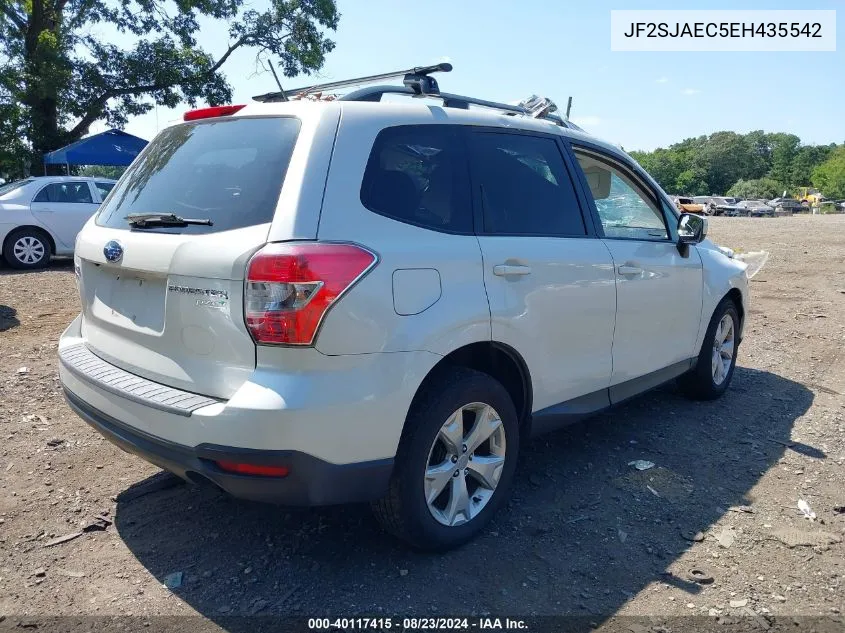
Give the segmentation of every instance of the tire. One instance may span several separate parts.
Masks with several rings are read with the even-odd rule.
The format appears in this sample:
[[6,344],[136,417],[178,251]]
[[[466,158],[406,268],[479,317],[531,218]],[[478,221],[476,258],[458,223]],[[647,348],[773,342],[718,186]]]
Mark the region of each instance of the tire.
[[31,270],[45,267],[50,263],[51,249],[50,242],[45,233],[37,229],[20,229],[12,232],[6,239],[3,248],[3,255],[5,260],[10,267],[21,270]]
[[[503,386],[487,374],[461,367],[446,368],[431,378],[414,399],[399,445],[388,494],[372,505],[375,515],[387,531],[417,548],[425,550],[442,551],[456,547],[475,537],[509,496],[519,450],[519,424],[514,404]],[[485,419],[501,420],[490,436],[473,450],[470,444],[477,423],[482,420],[483,406],[492,407],[492,414]],[[451,446],[457,437],[462,446],[451,452],[442,431],[450,426],[455,429]],[[477,469],[483,456],[489,483],[494,482],[491,488],[483,486]],[[467,499],[465,513],[451,511],[453,500],[458,507],[460,498]],[[465,498],[460,494],[461,486],[470,492]],[[431,506],[428,501],[429,493],[433,498]],[[440,483],[443,491],[436,493]]]
[[[734,372],[739,342],[738,338],[740,321],[736,305],[732,299],[726,297],[718,305],[711,319],[695,366],[688,372],[678,379],[678,385],[685,396],[697,400],[713,400],[720,397],[729,386]],[[719,346],[719,356],[721,363],[718,367],[715,358],[717,333],[724,341]],[[731,318],[731,333],[726,337],[724,320]],[[725,346],[729,337],[732,349],[728,350]],[[725,357],[729,350],[730,354],[729,359]]]

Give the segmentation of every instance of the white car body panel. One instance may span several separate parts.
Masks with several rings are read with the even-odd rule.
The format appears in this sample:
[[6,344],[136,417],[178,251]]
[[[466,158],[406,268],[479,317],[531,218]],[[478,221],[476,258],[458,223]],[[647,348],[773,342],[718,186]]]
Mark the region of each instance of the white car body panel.
[[[350,355],[339,357],[326,356],[314,349],[261,348],[257,367],[227,400],[197,410],[187,417],[152,409],[148,406],[107,393],[60,366],[60,375],[64,387],[99,411],[143,433],[188,447],[206,443],[226,446],[272,450],[299,450],[331,463],[340,464],[389,458],[394,455],[402,428],[395,420],[404,416],[418,384],[440,358],[427,352]],[[78,317],[60,338],[60,348],[88,340]]]
[[[607,249],[600,239],[485,235],[479,237],[484,257],[484,275],[490,303],[493,339],[518,350],[531,370],[534,411],[540,410],[608,387],[613,366],[612,350],[616,308],[613,261]],[[528,266],[529,275],[494,275],[496,265]]]
[[633,274],[616,273],[616,327],[613,345],[613,373],[611,384],[616,385],[696,356],[699,350],[695,345],[701,319],[702,283],[701,261],[695,248],[690,248],[687,257],[681,257],[676,244],[669,242],[608,239],[604,241],[611,253],[616,267],[628,266],[641,271]]

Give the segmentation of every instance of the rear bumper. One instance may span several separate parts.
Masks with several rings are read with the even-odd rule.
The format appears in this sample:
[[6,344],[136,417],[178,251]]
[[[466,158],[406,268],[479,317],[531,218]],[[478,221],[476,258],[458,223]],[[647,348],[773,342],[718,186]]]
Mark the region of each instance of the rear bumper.
[[[126,426],[102,412],[95,409],[65,388],[65,398],[72,410],[111,442],[122,449],[194,483],[207,480],[233,496],[244,499],[289,505],[310,506],[370,501],[380,498],[386,493],[393,466],[393,459],[386,459],[342,465],[332,464],[302,452],[289,450],[259,450],[204,444],[191,448],[148,435]],[[234,474],[222,470],[214,464],[216,460],[265,465],[287,466],[291,473],[285,477],[270,477]]]

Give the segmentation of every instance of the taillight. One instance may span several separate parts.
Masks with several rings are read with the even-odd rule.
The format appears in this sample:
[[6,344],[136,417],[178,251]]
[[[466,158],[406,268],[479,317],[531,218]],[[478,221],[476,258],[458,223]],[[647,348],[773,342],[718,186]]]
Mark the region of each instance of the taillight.
[[311,345],[321,321],[329,308],[351,285],[375,264],[376,256],[366,249],[350,244],[316,243],[279,243],[268,245],[254,255],[248,266],[245,297],[245,315],[247,327],[256,343],[267,344]]
[[184,113],[183,118],[184,121],[190,121],[231,115],[236,113],[245,107],[245,103],[238,105],[230,105],[216,106],[205,108],[191,110]]

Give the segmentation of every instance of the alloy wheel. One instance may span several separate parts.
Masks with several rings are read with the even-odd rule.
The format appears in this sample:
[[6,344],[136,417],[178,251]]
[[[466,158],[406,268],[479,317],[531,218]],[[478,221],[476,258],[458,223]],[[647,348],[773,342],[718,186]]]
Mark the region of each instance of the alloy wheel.
[[506,439],[504,426],[500,416],[490,405],[476,402],[464,406],[455,411],[441,427],[431,447],[424,475],[424,492],[429,511],[440,524],[452,527],[467,523],[480,513],[493,496],[502,474],[506,456]]
[[725,380],[729,372],[735,351],[735,329],[733,317],[730,313],[726,313],[719,322],[714,336],[712,356],[712,375],[715,386],[721,385]]

